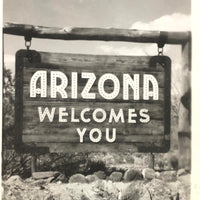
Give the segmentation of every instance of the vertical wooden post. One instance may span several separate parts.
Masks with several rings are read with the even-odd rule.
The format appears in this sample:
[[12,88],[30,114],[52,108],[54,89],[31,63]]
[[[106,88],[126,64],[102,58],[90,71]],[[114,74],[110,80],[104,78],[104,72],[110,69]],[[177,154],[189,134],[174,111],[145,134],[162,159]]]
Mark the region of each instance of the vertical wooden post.
[[[190,170],[191,168],[191,137],[190,116],[190,109],[186,108],[183,104],[183,102],[180,102],[179,117],[178,135],[179,141],[179,169],[184,168]],[[181,97],[182,97],[188,92],[191,87],[190,79],[191,59],[191,41],[188,41],[188,42],[182,45],[182,68],[180,76],[182,81],[180,90],[181,92]]]
[[153,153],[150,153],[149,164],[148,168],[149,166],[149,168],[154,169],[154,161],[155,157]]
[[32,173],[37,171],[37,157],[34,153],[34,155],[32,155],[31,160],[31,175]]

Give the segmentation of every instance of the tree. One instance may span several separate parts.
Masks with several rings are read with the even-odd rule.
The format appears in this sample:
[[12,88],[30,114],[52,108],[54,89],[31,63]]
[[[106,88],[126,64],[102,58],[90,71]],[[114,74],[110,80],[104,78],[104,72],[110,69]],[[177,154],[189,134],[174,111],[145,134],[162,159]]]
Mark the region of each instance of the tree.
[[3,142],[6,142],[7,138],[7,136],[13,132],[14,126],[14,111],[15,93],[15,87],[14,89],[15,82],[12,76],[12,73],[10,69],[8,69],[4,68],[3,75]]

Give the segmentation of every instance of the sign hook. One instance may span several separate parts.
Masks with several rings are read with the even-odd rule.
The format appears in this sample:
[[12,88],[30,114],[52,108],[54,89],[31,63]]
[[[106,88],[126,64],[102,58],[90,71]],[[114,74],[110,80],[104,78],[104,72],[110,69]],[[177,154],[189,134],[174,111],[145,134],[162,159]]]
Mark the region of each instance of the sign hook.
[[33,39],[29,36],[25,36],[25,48],[26,46],[27,50],[30,50],[31,43],[31,39]]
[[163,49],[168,37],[166,33],[167,32],[161,31],[160,34],[157,44],[158,48],[158,56],[162,56],[163,54]]
[[30,63],[31,61],[32,63],[32,54],[30,50],[31,42],[32,37],[28,35],[27,35],[23,38],[25,38],[25,46],[27,49],[27,57]]

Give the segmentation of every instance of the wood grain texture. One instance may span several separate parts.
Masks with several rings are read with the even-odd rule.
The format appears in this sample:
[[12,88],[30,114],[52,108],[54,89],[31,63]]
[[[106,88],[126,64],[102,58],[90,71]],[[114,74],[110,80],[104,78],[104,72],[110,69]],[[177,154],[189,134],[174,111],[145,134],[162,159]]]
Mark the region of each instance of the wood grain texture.
[[168,150],[168,149],[163,148],[164,144],[163,143],[163,139],[153,143],[150,141],[146,143],[122,143],[106,144],[102,144],[82,143],[80,144],[76,143],[35,143],[37,148],[47,147],[49,148],[49,152],[53,153],[54,152],[69,152],[67,153],[74,152],[120,152],[124,151],[126,152],[128,151],[135,152],[133,151],[138,152],[164,152]]
[[72,40],[91,40],[114,41],[134,42],[147,43],[158,43],[164,35],[166,45],[167,44],[181,44],[189,40],[190,36],[190,32],[175,32],[153,31],[142,30],[130,29],[104,28],[84,28],[64,27],[62,28],[52,27],[36,26],[25,24],[4,23],[3,32],[4,33],[23,36],[29,36],[35,38],[51,39]]
[[32,173],[32,177],[35,179],[44,179],[56,177],[61,173],[57,171],[44,171],[42,172],[34,172]]
[[[110,150],[118,145],[125,149],[127,144],[140,151],[167,151],[169,144],[169,130],[165,128],[170,125],[166,123],[166,105],[169,105],[170,98],[168,90],[170,89],[169,84],[168,71],[170,66],[163,66],[163,63],[158,60],[152,62],[153,57],[139,56],[132,57],[128,56],[79,55],[73,54],[64,54],[40,52],[36,52],[39,60],[32,62],[28,59],[24,59],[23,56],[26,57],[26,51],[22,51],[21,62],[23,65],[23,74],[21,78],[23,85],[20,90],[23,90],[23,98],[18,96],[24,104],[21,110],[22,114],[22,126],[21,135],[22,141],[26,144],[38,147],[49,147],[49,151],[61,151],[63,152],[76,151],[101,151]],[[49,89],[50,91],[50,81],[48,76],[48,96],[45,98],[30,98],[30,79],[36,70],[56,71],[61,71],[69,77],[69,85],[67,89],[69,98],[63,99],[58,95],[57,99],[50,98]],[[82,80],[80,74],[85,71],[88,72],[95,72],[97,79],[104,73],[113,73],[120,79],[120,93],[114,100],[106,100],[98,94],[97,81],[91,90],[97,94],[97,98],[93,100],[86,100],[82,98],[80,94],[86,82]],[[141,75],[140,86],[140,100],[131,99],[124,101],[122,95],[122,73],[127,73],[131,75],[137,73]],[[158,81],[159,89],[159,101],[151,100],[145,102],[142,98],[143,89],[142,85],[144,83],[142,78],[143,74],[153,74]],[[71,99],[71,89],[70,78],[71,72],[78,72],[80,86],[78,90],[78,99]],[[47,116],[42,123],[39,120],[38,107],[56,108],[55,114],[53,122],[49,122]],[[71,122],[71,108],[75,108],[75,117],[79,119],[82,109],[86,108],[90,108],[89,112],[84,115],[92,120],[88,123],[78,122]],[[109,123],[108,121],[111,108],[117,113],[121,107],[124,113],[125,122],[115,122]],[[97,144],[90,141],[89,131],[94,128],[99,128],[102,132],[102,140]],[[101,108],[105,110],[106,114],[106,118],[104,122],[98,123],[93,119],[92,114],[96,108]],[[107,127],[111,130],[115,127],[117,135],[116,140],[113,144],[109,144],[105,139],[105,131]],[[58,122],[59,116],[58,108],[65,107],[68,113],[67,122]],[[151,120],[147,123],[141,123],[139,118],[142,118],[139,113],[142,108],[148,109],[148,114]],[[128,110],[134,108],[138,117],[135,117],[136,123],[128,123]],[[84,144],[80,144],[80,139],[76,129],[87,128],[84,138]],[[106,92],[112,91],[112,84],[106,84]],[[133,95],[131,89],[130,96]],[[98,117],[102,117],[99,113]]]
[[93,122],[88,124],[88,123],[57,123],[38,123],[35,127],[36,122],[30,122],[25,124],[24,127],[24,134],[31,135],[33,134],[38,135],[44,135],[49,136],[50,134],[55,135],[59,135],[59,133],[65,135],[66,137],[67,138],[74,137],[74,140],[78,141],[76,140],[80,137],[79,136],[76,129],[79,128],[82,130],[83,128],[87,128],[85,135],[88,135],[88,131],[92,129],[93,128],[97,128],[101,130],[104,135],[105,135],[106,128],[109,128],[111,133],[113,128],[116,128],[117,135],[122,135],[125,137],[129,135],[156,135],[163,134],[164,130],[163,123],[163,121],[153,120],[150,123],[146,124],[129,124],[125,123],[125,124],[120,123],[116,124],[103,123],[99,124]]
[[[49,134],[48,137],[45,135],[23,135],[23,141],[27,143],[29,143],[33,141],[36,143],[75,143],[75,144],[80,142],[79,138],[74,134],[75,135],[60,134]],[[150,141],[159,142],[163,140],[163,135],[127,135],[129,136],[121,135],[117,135],[117,140],[112,144],[117,143],[136,143],[134,142],[143,143],[147,143]],[[97,144],[110,144],[106,141],[105,137],[105,134],[102,135],[102,140]],[[83,143],[91,143],[91,141],[89,138],[88,134],[86,134],[84,138]]]

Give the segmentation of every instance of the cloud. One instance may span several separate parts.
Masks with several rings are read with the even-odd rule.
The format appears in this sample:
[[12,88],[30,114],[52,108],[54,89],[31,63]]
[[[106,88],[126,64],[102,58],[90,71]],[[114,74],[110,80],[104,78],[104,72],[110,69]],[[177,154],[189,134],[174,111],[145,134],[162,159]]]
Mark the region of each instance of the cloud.
[[191,17],[188,15],[183,14],[179,13],[175,13],[171,15],[166,15],[152,21],[148,23],[140,22],[141,21],[132,24],[130,28],[133,29],[151,30],[170,31],[187,31],[191,30]]
[[[171,31],[189,31],[191,28],[191,19],[189,15],[187,15],[179,13],[175,13],[171,15],[166,15],[154,20],[147,23],[139,21],[132,24],[130,28],[130,29],[149,30]],[[119,55],[121,54],[130,55],[150,55],[154,53],[155,55],[155,50],[151,50],[155,47],[151,44],[144,44],[142,45],[138,43],[134,43],[135,47],[134,47],[120,46],[112,45],[114,46],[108,45],[103,45],[99,46],[99,49],[104,52],[107,53],[111,54],[111,53]],[[169,48],[167,50],[169,53]]]

